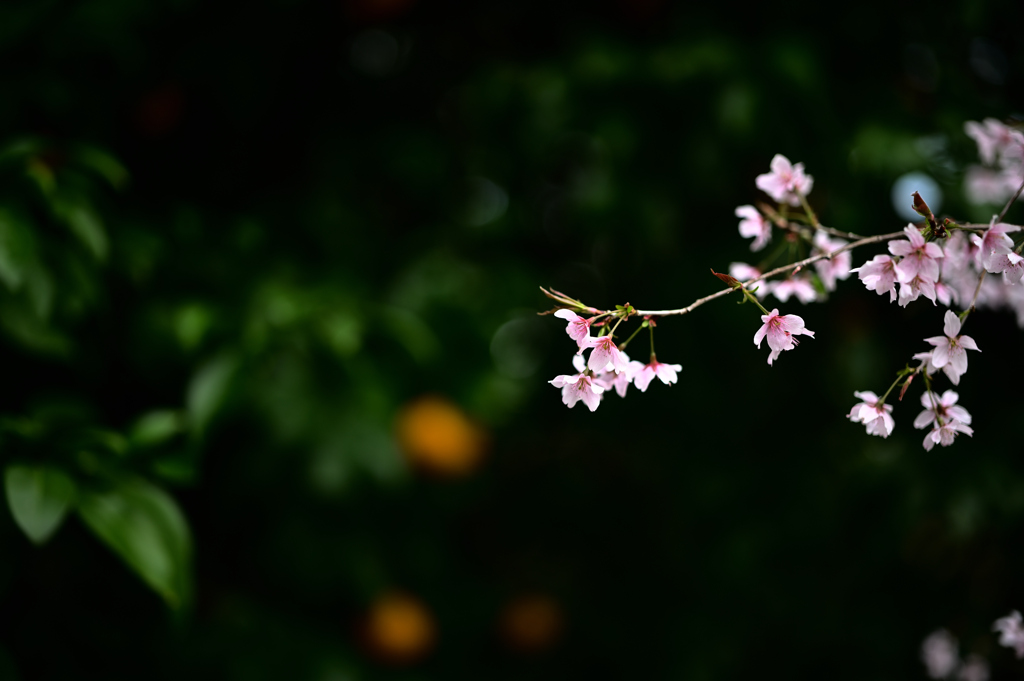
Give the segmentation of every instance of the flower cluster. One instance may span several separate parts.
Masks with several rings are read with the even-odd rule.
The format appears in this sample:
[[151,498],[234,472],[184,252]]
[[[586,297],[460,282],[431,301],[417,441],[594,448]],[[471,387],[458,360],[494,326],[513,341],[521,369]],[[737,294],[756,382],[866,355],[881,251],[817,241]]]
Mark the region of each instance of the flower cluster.
[[[727,274],[712,272],[729,287],[677,309],[647,312],[620,305],[613,311],[597,310],[561,294],[544,293],[561,304],[554,314],[567,321],[566,333],[578,343],[573,374],[558,376],[551,383],[562,390],[563,402],[571,407],[582,400],[592,412],[610,389],[624,397],[631,383],[643,392],[655,378],[672,385],[682,367],[658,363],[652,347],[655,318],[687,314],[704,303],[737,291],[763,313],[753,341],[758,348],[767,339],[770,365],[798,344],[798,336],[815,336],[801,317],[767,310],[760,302],[770,295],[785,303],[792,297],[804,303],[821,301],[854,271],[867,289],[904,307],[921,298],[945,306],[942,334],[923,339],[931,349],[913,355],[917,366],[907,365],[884,393],[854,391],[857,401],[846,418],[865,427],[867,434],[887,438],[895,431],[894,406],[886,401],[897,387],[901,402],[911,383],[923,384],[919,411],[912,426],[925,431],[924,450],[951,445],[959,435],[973,436],[972,415],[959,403],[959,393],[948,389],[941,393],[932,387],[942,373],[956,387],[968,368],[969,351],[981,352],[973,338],[962,333],[963,324],[977,308],[1008,307],[1016,312],[1019,325],[1024,326],[1024,240],[1014,243],[1020,227],[1002,222],[1003,216],[1024,189],[1024,134],[991,118],[981,123],[968,123],[964,130],[977,142],[983,166],[975,166],[967,172],[968,192],[980,202],[1010,199],[1000,215],[987,224],[959,224],[948,218],[938,219],[916,191],[913,195],[913,209],[924,219],[918,224],[909,224],[899,232],[863,237],[822,225],[807,200],[814,182],[801,163],[794,164],[780,154],[771,159],[771,172],[757,176],[755,185],[775,201],[775,206],[762,201],[736,207],[740,236],[751,239],[750,250],[758,253],[772,243],[775,228],[785,233],[766,258],[756,265],[733,261]],[[951,681],[988,681],[989,664],[975,653],[961,659],[956,638],[947,630],[937,630],[922,642],[921,657],[929,677]],[[617,345],[615,330],[633,315],[642,316],[652,335],[651,359],[646,365],[632,360],[622,351],[637,333]],[[1024,622],[1019,611],[995,621],[1000,643],[1024,659]],[[849,251],[871,243],[887,243],[887,253],[875,255],[854,270]],[[788,264],[777,266],[777,260],[788,252]]]
[[[928,211],[924,232],[911,224],[904,229],[908,239],[889,242],[890,255],[878,255],[855,270],[865,287],[881,295],[889,294],[891,302],[897,299],[896,284],[900,283],[899,304],[905,306],[921,296],[947,306],[973,300],[976,308],[1011,308],[1016,314],[1019,326],[1024,327],[1024,287],[1016,286],[1024,276],[1024,260],[1009,234],[1020,231],[1019,227],[1003,223],[995,215],[986,229],[971,226],[970,235],[953,222],[946,220],[940,225]],[[984,123],[967,122],[966,131],[978,142],[980,156],[986,164],[1000,164],[998,200],[1005,200],[1024,183],[1024,133],[988,118]],[[984,272],[1002,275],[1002,284],[979,276]],[[972,184],[970,169],[967,178],[969,193]]]
[[989,118],[980,123],[972,121],[966,122],[964,127],[966,134],[976,141],[982,165],[972,165],[967,169],[965,177],[965,188],[968,199],[977,204],[996,204],[1004,202],[1014,193],[1024,180],[1024,134],[995,119]]
[[[597,409],[605,393],[613,389],[621,397],[625,397],[629,384],[635,385],[641,392],[645,391],[655,377],[668,386],[677,382],[677,373],[683,368],[678,364],[667,364],[658,362],[653,352],[648,365],[632,359],[614,342],[612,333],[595,337],[591,335],[591,325],[597,317],[585,318],[566,308],[555,311],[555,316],[567,320],[566,333],[577,343],[578,349],[573,358],[574,373],[555,377],[549,383],[562,390],[562,402],[571,408],[581,401],[593,412]],[[589,358],[585,360],[582,353],[589,348],[590,352]]]
[[[801,317],[770,311],[759,302],[770,295],[784,303],[793,297],[803,303],[821,301],[854,271],[866,288],[904,307],[921,298],[949,308],[955,305],[967,308],[959,316],[950,308],[945,312],[943,334],[923,339],[932,349],[913,355],[918,366],[905,368],[883,395],[861,390],[854,393],[858,400],[846,417],[865,426],[868,434],[886,438],[894,431],[893,404],[886,402],[891,392],[901,384],[900,401],[915,377],[923,384],[922,411],[913,421],[915,428],[927,430],[922,446],[929,451],[937,445],[948,446],[961,434],[973,435],[971,415],[957,403],[959,395],[949,389],[939,395],[931,386],[940,371],[956,386],[968,367],[968,351],[980,351],[974,339],[960,332],[964,321],[977,307],[1009,306],[1017,312],[1019,324],[1024,325],[1024,243],[1016,244],[1012,236],[1021,229],[994,216],[989,225],[958,224],[948,218],[938,219],[916,191],[913,195],[913,208],[924,220],[893,233],[866,238],[822,225],[807,200],[814,182],[801,163],[793,163],[779,153],[770,162],[770,172],[757,176],[755,185],[776,203],[762,201],[736,207],[740,235],[751,240],[750,249],[757,253],[772,243],[775,228],[784,234],[772,252],[758,265],[733,261],[727,274],[713,273],[730,287],[698,300],[683,308],[642,313],[619,305],[615,311],[597,310],[561,294],[544,293],[561,304],[554,313],[567,322],[566,332],[578,345],[574,373],[556,377],[551,383],[562,390],[563,402],[571,407],[581,400],[593,411],[610,389],[624,397],[631,383],[643,392],[656,377],[666,384],[676,383],[680,366],[659,363],[653,351],[654,318],[686,314],[708,301],[736,291],[762,311],[761,323],[752,340],[759,349],[766,339],[769,347],[768,364],[773,365],[783,351],[795,349],[801,335],[815,337]],[[983,162],[1005,171],[1024,162],[1024,134],[990,119],[981,124],[969,123],[966,130],[978,143]],[[614,330],[633,315],[643,316],[652,334],[651,360],[646,364],[628,359],[623,350],[636,334],[619,344]],[[885,242],[888,253],[877,255],[852,270],[851,250],[867,244]],[[778,259],[788,252],[789,265],[775,266]],[[1001,281],[985,277],[989,274],[1001,274]],[[581,354],[591,351],[586,362]]]
[[1024,658],[1024,627],[1022,627],[1022,617],[1019,611],[1014,610],[1009,615],[999,619],[993,624],[993,631],[999,632],[1000,635],[999,644],[1005,647],[1013,648],[1018,658]]
[[915,375],[923,373],[926,390],[921,397],[921,403],[925,410],[916,417],[913,424],[918,430],[931,427],[923,442],[924,450],[929,451],[937,444],[948,447],[960,433],[972,436],[971,416],[965,408],[956,404],[959,398],[958,393],[948,390],[939,396],[931,389],[932,375],[941,369],[955,386],[959,383],[960,376],[967,371],[967,349],[980,351],[973,339],[969,336],[960,334],[962,321],[952,310],[946,310],[944,322],[944,336],[928,337],[924,341],[936,347],[932,351],[915,354],[914,358],[920,360],[918,368],[902,371],[883,397],[879,398],[872,392],[854,392],[855,396],[864,401],[855,405],[849,415],[851,421],[866,424],[868,434],[878,435],[884,438],[891,434],[895,423],[890,415],[893,406],[885,404],[886,397],[902,381],[904,386],[900,399]]
[[[786,279],[761,282],[756,295],[762,299],[769,294],[785,304],[792,296],[804,304],[826,299],[823,294],[835,290],[837,280],[846,280],[851,272],[851,255],[842,248],[849,242],[831,237],[823,231],[802,229],[792,222],[795,217],[785,218],[780,212],[762,204],[762,211],[750,204],[736,207],[735,214],[740,217],[739,232],[741,236],[754,239],[750,247],[752,251],[761,251],[771,240],[774,221],[788,231],[787,241],[781,245],[800,248],[809,247],[812,254],[824,256],[814,263],[815,274],[808,270],[794,269]],[[813,185],[813,178],[805,174],[802,163],[793,164],[784,156],[776,154],[771,163],[771,172],[757,177],[756,186],[778,202],[782,211],[788,212],[788,206],[797,206],[804,202]],[[759,277],[760,271],[746,263],[737,262],[730,265],[730,274],[741,280],[749,278],[736,273],[754,271]]]
[[989,665],[985,659],[976,654],[971,654],[964,661],[960,659],[957,640],[948,630],[940,629],[929,635],[923,642],[921,648],[921,659],[930,678],[960,681],[989,681]]

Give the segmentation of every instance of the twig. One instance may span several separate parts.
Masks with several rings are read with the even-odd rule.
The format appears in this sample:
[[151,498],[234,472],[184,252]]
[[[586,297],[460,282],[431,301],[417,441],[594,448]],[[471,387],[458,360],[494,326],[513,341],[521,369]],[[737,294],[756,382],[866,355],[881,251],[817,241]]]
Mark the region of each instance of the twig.
[[[778,227],[792,232],[801,233],[803,225],[797,226],[790,224],[791,220],[784,217],[773,208],[764,202],[758,202],[757,206],[762,213],[766,214],[771,222]],[[818,223],[807,226],[837,237],[856,240],[866,238],[853,232],[847,232],[822,225]]]
[[1024,181],[1022,181],[1021,185],[1003,208],[996,221],[996,223],[1001,223],[1004,216],[1005,216],[1009,209],[1021,194],[1024,189]]
[[[892,239],[906,235],[903,231],[863,238],[830,252],[816,255],[800,261],[776,268],[748,281],[742,283],[744,287],[780,273],[805,266],[824,259],[829,259],[843,252],[852,250],[860,246]],[[686,314],[705,303],[728,294],[737,289],[730,287],[699,299],[684,308],[665,310],[637,310],[636,315],[666,316]]]
[[[979,295],[982,284],[987,274],[987,270],[983,269],[979,277],[977,285],[970,305],[967,309],[971,312],[975,311],[976,309],[975,305]],[[964,322],[967,320],[965,318]]]

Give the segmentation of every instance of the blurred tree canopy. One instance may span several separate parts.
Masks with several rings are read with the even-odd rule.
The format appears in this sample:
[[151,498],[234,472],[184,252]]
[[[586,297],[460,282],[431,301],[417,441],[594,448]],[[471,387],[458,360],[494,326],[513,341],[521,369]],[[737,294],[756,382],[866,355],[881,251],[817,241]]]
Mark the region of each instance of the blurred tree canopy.
[[8,511],[0,523],[0,678],[407,680],[617,678],[922,678],[920,640],[942,626],[993,665],[995,679],[1024,678],[1024,669],[990,634],[991,620],[1023,605],[1024,464],[1015,427],[1023,403],[1007,373],[1023,338],[1012,316],[979,313],[970,333],[983,348],[958,390],[975,415],[976,437],[925,454],[912,427],[917,394],[896,409],[897,433],[881,441],[846,420],[854,390],[882,390],[942,317],[926,304],[897,309],[848,280],[827,303],[797,310],[819,334],[770,370],[749,342],[760,320],[727,300],[658,326],[659,359],[684,365],[679,384],[606,400],[598,411],[566,410],[547,380],[567,371],[573,347],[536,287],[553,286],[598,306],[678,307],[721,287],[707,270],[750,257],[732,210],[757,198],[754,180],[777,152],[804,163],[816,180],[811,202],[826,224],[871,235],[900,229],[889,189],[908,170],[929,173],[945,192],[944,213],[987,222],[993,208],[968,205],[962,192],[963,169],[977,157],[962,122],[1022,114],[1021,3],[964,1],[903,7],[881,2],[829,8],[807,2],[760,6],[627,0],[586,3],[311,0],[202,3],[191,0],[9,0],[0,6],[0,360],[0,456]]

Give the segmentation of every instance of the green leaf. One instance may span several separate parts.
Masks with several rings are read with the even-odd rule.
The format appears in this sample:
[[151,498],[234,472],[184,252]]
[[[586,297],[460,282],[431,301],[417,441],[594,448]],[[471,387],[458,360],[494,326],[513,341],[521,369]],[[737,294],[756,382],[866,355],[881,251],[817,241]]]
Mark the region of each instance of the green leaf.
[[80,145],[73,154],[74,160],[97,173],[109,182],[111,186],[117,189],[123,188],[129,179],[128,171],[115,157],[103,150],[96,147]]
[[380,313],[384,328],[389,331],[393,338],[403,346],[417,363],[423,364],[435,359],[441,352],[441,343],[431,328],[418,315],[407,309],[393,306],[381,308]]
[[5,472],[5,486],[8,504],[15,522],[35,544],[44,544],[59,527],[75,497],[75,484],[66,474],[57,469],[45,466],[9,465]]
[[25,223],[8,210],[0,209],[0,280],[12,291],[19,288],[26,276],[27,270],[36,265],[35,245],[32,232]]
[[124,479],[109,491],[82,493],[78,507],[79,513],[87,526],[173,608],[178,608],[188,603],[191,592],[191,563],[192,543],[187,521],[173,498],[161,489],[141,479]]
[[11,338],[27,348],[40,354],[60,357],[68,355],[73,347],[70,340],[55,328],[43,322],[29,306],[30,302],[25,300],[11,298],[6,300],[0,300],[0,328]]
[[205,430],[213,416],[224,401],[237,367],[237,361],[233,356],[225,354],[215,358],[204,365],[193,377],[188,387],[186,402],[190,425],[194,433],[200,434]]
[[139,447],[151,447],[162,443],[181,431],[183,426],[181,413],[171,410],[158,410],[147,412],[138,419],[131,429],[129,437],[132,443]]
[[107,235],[100,218],[88,203],[82,200],[70,200],[66,198],[54,203],[54,209],[58,216],[66,223],[69,228],[90,251],[97,260],[103,262],[106,258],[109,247]]

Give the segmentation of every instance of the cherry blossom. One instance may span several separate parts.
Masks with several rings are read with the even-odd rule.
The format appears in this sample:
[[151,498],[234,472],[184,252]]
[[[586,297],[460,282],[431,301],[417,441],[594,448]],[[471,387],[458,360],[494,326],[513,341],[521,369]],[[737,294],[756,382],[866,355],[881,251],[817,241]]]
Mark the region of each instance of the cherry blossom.
[[971,654],[966,659],[958,671],[956,677],[957,681],[988,681],[990,675],[989,664],[985,659],[975,654]]
[[[738,262],[732,262],[729,267],[729,275],[742,282],[748,281],[761,276],[762,272],[758,269],[746,263]],[[752,291],[760,299],[764,299],[771,291],[774,283],[762,280],[752,285],[757,289]]]
[[1000,157],[1001,161],[1019,158],[1024,145],[1024,136],[1021,132],[1006,125],[997,119],[987,118],[980,124],[971,120],[964,124],[965,133],[978,144],[979,156],[984,163],[991,165]]
[[1019,227],[1002,223],[996,224],[994,215],[989,229],[985,231],[983,235],[971,235],[971,242],[978,248],[977,263],[991,273],[998,273],[1004,270],[997,267],[998,257],[1012,252],[1013,246],[1013,240],[1006,234],[1019,231]]
[[851,271],[858,272],[858,276],[868,290],[875,290],[880,296],[887,292],[890,294],[890,302],[895,301],[897,296],[895,285],[897,280],[896,263],[890,256],[880,254],[860,267]]
[[[602,373],[595,378],[595,382],[607,391],[614,388],[618,395],[624,398],[628,387],[636,375],[645,366],[641,362],[629,359],[628,355],[620,350],[620,354],[627,364],[624,369],[616,372],[612,364],[607,365]],[[576,355],[573,363],[581,373],[585,367],[582,356]]]
[[955,670],[959,663],[958,645],[957,641],[950,632],[944,629],[940,629],[929,635],[922,644],[921,651],[921,657],[929,677],[935,679],[942,679],[947,677]]
[[562,390],[562,400],[570,409],[581,399],[591,412],[595,411],[601,400],[601,395],[606,389],[597,384],[591,376],[585,373],[580,373],[572,375],[560,375],[548,382]]
[[938,259],[943,258],[943,253],[938,244],[927,242],[918,229],[914,225],[909,225],[903,230],[908,235],[908,240],[894,240],[889,242],[888,249],[893,255],[901,256],[901,261],[895,266],[899,282],[909,282],[919,275],[921,280],[933,282],[937,280],[939,275],[939,266]]
[[1000,633],[999,645],[1014,648],[1017,658],[1024,658],[1024,628],[1022,628],[1022,617],[1019,611],[1014,610],[1007,616],[997,619],[993,626],[993,630]]
[[806,277],[794,276],[781,281],[773,282],[771,290],[771,294],[781,302],[787,302],[791,296],[795,295],[800,302],[805,304],[817,300],[818,293],[810,279]]
[[934,289],[937,301],[944,306],[948,307],[959,303],[960,298],[958,289],[956,289],[941,280],[934,283]]
[[666,364],[658,362],[653,356],[651,361],[640,370],[635,376],[633,380],[634,384],[641,392],[645,392],[651,381],[656,377],[660,379],[664,384],[669,385],[673,384],[677,382],[677,372],[682,371],[682,366],[678,364]]
[[579,347],[579,352],[590,346],[588,342],[591,338],[590,333],[590,319],[584,318],[567,309],[559,309],[554,314],[554,316],[568,321],[566,332],[572,339],[576,341]]
[[892,432],[894,427],[894,419],[890,416],[893,406],[886,404],[879,404],[880,400],[876,394],[870,391],[854,392],[854,396],[863,401],[855,405],[848,416],[851,421],[866,424],[867,434],[876,435],[886,439]]
[[1011,180],[1004,171],[971,164],[965,171],[964,184],[965,195],[970,202],[977,205],[1002,203],[1016,190],[1016,186],[1010,186]]
[[[834,291],[836,287],[836,280],[846,280],[851,273],[852,257],[849,251],[845,251],[832,257],[817,261],[814,264],[818,274],[827,291]],[[814,236],[813,243],[819,253],[831,253],[847,245],[848,242],[840,239],[831,239],[823,232],[819,231]]]
[[753,341],[759,349],[763,339],[767,338],[771,352],[767,361],[770,367],[782,351],[793,349],[798,343],[795,335],[807,335],[813,338],[814,332],[806,329],[802,318],[795,315],[778,315],[778,309],[773,309],[769,314],[760,316],[764,325],[756,332]]
[[936,300],[936,296],[935,281],[923,278],[919,273],[909,280],[900,282],[899,305],[904,307],[918,298],[923,295],[935,304]]
[[776,153],[770,164],[771,172],[766,174],[759,175],[756,179],[756,186],[780,203],[784,202],[794,206],[800,206],[800,194],[805,196],[809,194],[813,185],[813,178],[805,174],[803,163],[792,164],[786,157]]
[[610,365],[615,372],[625,371],[628,361],[618,349],[610,335],[592,338],[588,341],[588,346],[593,348],[587,365],[590,370],[596,372],[604,371]]
[[959,271],[969,268],[975,261],[979,248],[971,242],[964,231],[955,231],[948,238],[943,249],[944,255],[942,266],[942,274],[948,274],[950,269]]
[[1011,251],[1006,253],[991,255],[988,259],[987,271],[994,273],[1001,273],[1004,284],[1009,285],[1015,285],[1019,282],[1024,271],[1024,258],[1014,252]]
[[953,418],[965,425],[971,425],[972,417],[962,406],[956,405],[958,394],[951,390],[947,390],[940,396],[936,396],[932,391],[926,391],[921,397],[921,402],[925,410],[916,417],[913,423],[915,428],[922,429],[932,425],[938,425]]
[[1006,261],[1005,266],[1002,271],[1003,282],[1010,285],[1015,285],[1019,283],[1024,275],[1024,258],[1017,254],[1012,252],[1005,255]]
[[923,445],[925,450],[929,451],[933,448],[935,444],[940,444],[944,447],[951,445],[953,442],[957,433],[962,432],[972,437],[974,431],[968,426],[954,419],[947,421],[941,426],[937,426],[924,437]]
[[735,215],[743,219],[739,224],[739,232],[742,237],[754,239],[750,247],[751,251],[758,251],[764,248],[771,239],[772,226],[753,205],[745,205],[735,208]]
[[923,339],[928,343],[936,347],[931,353],[930,366],[939,369],[943,369],[954,385],[958,385],[960,376],[966,372],[968,364],[966,349],[980,351],[975,342],[970,336],[958,335],[961,328],[961,322],[958,316],[951,310],[947,310],[944,319],[944,329],[945,337],[939,336]]

